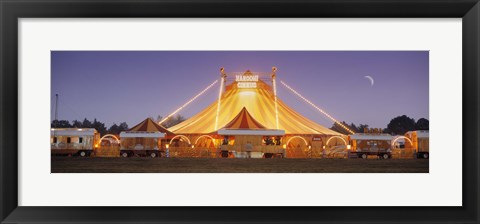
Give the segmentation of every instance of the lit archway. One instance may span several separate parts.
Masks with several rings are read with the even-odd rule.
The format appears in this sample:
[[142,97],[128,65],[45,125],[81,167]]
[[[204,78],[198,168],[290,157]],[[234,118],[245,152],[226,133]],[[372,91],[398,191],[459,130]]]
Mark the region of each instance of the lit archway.
[[173,141],[174,140],[178,138],[182,138],[182,139],[187,141],[190,146],[191,143],[188,137],[184,135],[177,135],[171,139],[169,144],[171,145]]
[[116,143],[120,143],[120,139],[119,139],[114,135],[110,134],[106,134],[108,135],[103,135],[105,136],[101,137],[99,142],[101,143],[103,139],[109,137],[113,138],[118,142]]
[[326,143],[327,147],[329,143],[332,139],[337,138],[335,139],[340,139],[345,143],[343,144],[348,145],[346,140],[343,138],[339,136],[334,136],[330,137],[327,141]]
[[198,141],[202,138],[210,138],[212,141],[214,145],[215,146],[216,146],[215,141],[215,140],[212,136],[206,135],[202,135],[198,137],[195,142],[195,145],[197,145]]
[[393,148],[396,142],[401,139],[406,139],[413,147],[413,142],[407,137],[403,136],[399,136],[397,137],[392,141],[391,146]]
[[299,138],[303,140],[306,146],[308,146],[308,143],[306,139],[300,136],[294,136],[290,138],[289,139],[286,144],[286,146],[288,146],[291,140],[296,139],[294,138]]

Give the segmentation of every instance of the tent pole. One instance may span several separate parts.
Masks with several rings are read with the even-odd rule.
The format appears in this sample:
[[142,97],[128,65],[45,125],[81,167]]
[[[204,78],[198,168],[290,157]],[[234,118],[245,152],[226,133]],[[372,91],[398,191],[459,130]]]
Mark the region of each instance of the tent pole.
[[223,90],[226,80],[226,76],[227,76],[225,72],[223,66],[220,70],[221,74],[221,80],[218,97],[217,106],[217,110],[215,122],[215,131],[218,130],[218,119],[220,111],[221,102],[221,98]]
[[279,129],[278,112],[277,96],[276,85],[276,72],[277,68],[276,67],[272,67],[272,80],[274,92],[274,101],[275,107],[276,129]]

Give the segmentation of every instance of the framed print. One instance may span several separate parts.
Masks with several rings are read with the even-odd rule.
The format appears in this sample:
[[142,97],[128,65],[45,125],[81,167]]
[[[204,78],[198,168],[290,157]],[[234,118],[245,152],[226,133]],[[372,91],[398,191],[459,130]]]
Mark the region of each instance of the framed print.
[[308,1],[304,2],[282,1],[253,2],[217,1],[40,1],[2,1],[1,119],[1,223],[98,222],[164,223],[169,222],[277,222],[354,223],[377,222],[406,223],[478,223],[479,199],[478,109],[479,41],[479,1]]
[[[51,97],[55,99],[52,105],[51,144],[51,173],[59,173],[249,173],[429,173],[428,73],[429,51],[51,51]],[[216,77],[201,74],[215,73],[214,69],[217,63],[234,66],[240,62],[270,68],[269,63],[274,60],[276,64],[268,73],[252,71],[231,72],[225,67],[219,68]],[[353,112],[360,114],[374,113],[378,120],[370,119],[370,125],[341,122],[333,116],[344,117]],[[327,112],[324,106],[315,105],[304,96],[309,88],[313,90],[321,83],[331,84],[310,94],[336,110]],[[96,108],[93,122],[87,119],[68,121],[82,113],[88,116],[90,108]],[[375,105],[396,98],[395,107],[372,110]],[[153,109],[163,114],[144,118],[145,111],[156,101],[160,102]],[[195,92],[180,86],[193,86],[200,81],[206,85]],[[112,116],[132,119],[120,122],[109,120],[104,126],[100,118],[111,120]],[[305,80],[302,84],[303,94],[288,81]],[[366,70],[377,75],[357,76],[357,70]],[[289,160],[252,160],[248,158],[289,158]],[[351,92],[363,93],[363,98],[351,97]],[[179,67],[187,63],[192,70],[183,71]],[[175,105],[184,100],[177,109],[170,109],[170,104]],[[217,158],[245,158],[242,160],[223,160]],[[348,71],[337,69],[344,65],[351,67]],[[130,69],[143,69],[133,76]],[[107,98],[120,99],[122,103],[112,102]],[[78,72],[88,74],[77,80]],[[130,62],[119,68],[119,61]],[[283,78],[282,74],[300,74]],[[400,115],[390,118],[385,116],[396,113]],[[84,82],[80,80],[97,80],[93,83]],[[402,114],[414,114],[414,119]],[[252,62],[261,59],[268,63]],[[141,98],[143,103],[132,103]],[[348,91],[339,91],[347,86]],[[98,97],[105,100],[90,100]],[[317,116],[307,109],[313,109]],[[289,71],[293,67],[302,68]],[[385,87],[377,87],[381,82]],[[131,84],[137,81],[144,84]],[[110,80],[116,80],[113,86]],[[138,158],[133,160],[120,158]],[[378,95],[385,98],[374,98]]]

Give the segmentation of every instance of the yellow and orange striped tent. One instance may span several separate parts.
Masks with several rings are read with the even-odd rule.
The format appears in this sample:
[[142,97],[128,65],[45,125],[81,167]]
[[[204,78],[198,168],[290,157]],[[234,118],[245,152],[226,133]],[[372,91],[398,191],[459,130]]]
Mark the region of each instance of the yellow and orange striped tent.
[[278,112],[278,126],[277,128],[274,94],[272,88],[262,80],[258,80],[255,88],[238,88],[236,80],[227,86],[220,99],[220,106],[217,120],[217,111],[218,101],[216,101],[200,112],[181,123],[167,129],[176,134],[204,134],[216,132],[221,128],[226,126],[245,108],[249,113],[252,118],[264,127],[268,129],[284,130],[286,134],[298,134],[343,135],[314,122],[300,114],[288,106],[281,100],[277,98]]
[[221,129],[217,131],[217,134],[224,135],[253,135],[272,136],[285,135],[284,130],[280,130],[268,129],[253,118],[246,108],[244,107],[236,117],[232,121],[227,124]]
[[234,119],[223,127],[225,129],[265,129],[267,128],[254,119],[245,107],[242,108],[242,109]]
[[168,135],[173,133],[168,130],[164,127],[160,125],[155,122],[150,118],[148,118],[144,120],[130,129],[129,128],[129,132],[159,132],[164,133]]

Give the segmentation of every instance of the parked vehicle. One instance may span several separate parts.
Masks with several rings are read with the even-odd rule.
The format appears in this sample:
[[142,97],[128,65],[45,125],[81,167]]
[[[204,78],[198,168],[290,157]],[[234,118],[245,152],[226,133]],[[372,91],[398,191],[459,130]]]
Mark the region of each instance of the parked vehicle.
[[405,136],[412,140],[413,148],[415,150],[416,154],[416,158],[421,158],[428,159],[429,157],[429,131],[427,130],[418,130],[414,131],[410,131],[405,134]]
[[120,147],[120,157],[145,156],[149,156],[153,158],[161,156],[160,143],[161,138],[165,137],[165,133],[157,132],[151,132],[128,131],[120,133],[121,142]]
[[366,159],[370,156],[375,156],[379,158],[386,159],[391,158],[391,146],[392,136],[388,134],[378,133],[357,133],[349,136],[350,146],[351,144],[351,150],[349,153],[349,158],[361,158]]
[[51,155],[64,155],[75,156],[88,157],[93,154],[94,149],[98,144],[100,138],[100,134],[93,128],[51,128]]

